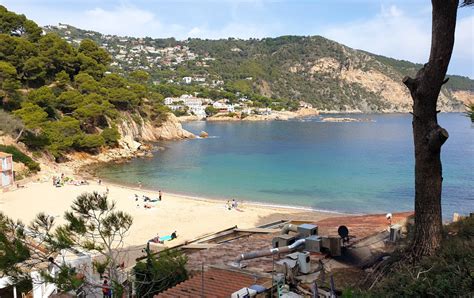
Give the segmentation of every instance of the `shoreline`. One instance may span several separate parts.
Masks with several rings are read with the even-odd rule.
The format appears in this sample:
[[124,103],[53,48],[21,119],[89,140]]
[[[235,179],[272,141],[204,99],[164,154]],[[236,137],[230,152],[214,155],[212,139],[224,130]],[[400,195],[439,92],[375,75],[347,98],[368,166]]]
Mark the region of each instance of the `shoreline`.
[[[212,198],[199,195],[192,194],[180,193],[172,191],[168,191],[165,189],[155,189],[148,187],[140,187],[131,185],[124,183],[113,182],[113,181],[98,176],[94,176],[94,180],[101,179],[103,184],[136,191],[156,193],[160,190],[162,191],[164,195],[168,194],[174,197],[179,197],[179,198],[212,203],[218,203],[225,204],[227,200],[231,200],[233,198],[227,199]],[[304,206],[291,206],[283,204],[275,204],[258,201],[250,200],[246,200],[235,198],[238,203],[242,202],[246,206],[250,205],[259,208],[266,208],[285,211],[292,210],[306,212],[324,213],[338,215],[366,215],[371,213],[350,213],[346,212],[329,210],[313,208]]]

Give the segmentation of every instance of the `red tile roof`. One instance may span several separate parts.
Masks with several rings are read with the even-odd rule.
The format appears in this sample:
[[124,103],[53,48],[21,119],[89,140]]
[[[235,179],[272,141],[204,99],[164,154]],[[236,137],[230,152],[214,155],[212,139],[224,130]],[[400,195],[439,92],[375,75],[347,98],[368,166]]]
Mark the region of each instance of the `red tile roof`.
[[3,158],[12,156],[13,155],[8,153],[2,152],[0,152],[0,158]]
[[[336,217],[332,217],[321,220],[317,222],[319,235],[338,235],[337,230],[339,226],[343,225],[347,226],[349,230],[349,234],[356,237],[356,242],[380,232],[388,228],[388,222],[385,214],[372,214],[368,215],[346,216]],[[404,224],[407,218],[413,215],[413,212],[403,212],[399,213],[393,213],[392,218],[392,224],[401,223],[399,224]]]
[[[264,278],[259,278],[250,274],[225,269],[215,268],[211,268],[204,272],[204,297],[228,297],[233,293],[245,287],[248,287],[255,284],[260,284],[268,281],[270,279]],[[202,281],[203,278],[201,272],[191,278],[155,296],[160,298],[173,297],[202,297],[203,292]]]

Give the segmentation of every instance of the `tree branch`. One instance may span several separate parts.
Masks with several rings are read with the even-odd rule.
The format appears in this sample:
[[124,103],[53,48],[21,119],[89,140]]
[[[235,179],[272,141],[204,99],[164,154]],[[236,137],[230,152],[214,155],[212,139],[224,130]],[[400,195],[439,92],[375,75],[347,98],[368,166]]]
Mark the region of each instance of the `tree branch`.
[[408,76],[405,76],[402,81],[408,88],[411,92],[414,92],[416,90],[417,84],[417,80],[412,78]]
[[441,147],[446,141],[449,137],[447,130],[439,126],[438,126],[430,132],[427,137],[430,150],[433,152],[435,152],[439,151]]

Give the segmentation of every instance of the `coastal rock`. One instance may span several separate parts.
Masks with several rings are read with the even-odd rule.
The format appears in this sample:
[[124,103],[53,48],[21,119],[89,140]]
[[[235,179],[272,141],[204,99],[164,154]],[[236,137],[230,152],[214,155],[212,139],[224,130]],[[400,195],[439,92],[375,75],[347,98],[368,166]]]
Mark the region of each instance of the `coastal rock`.
[[182,126],[177,117],[173,114],[169,112],[168,119],[162,125],[158,127],[154,127],[149,123],[146,124],[145,127],[151,135],[146,135],[144,141],[168,140],[173,140],[182,139],[195,138],[195,135],[188,131],[182,128]]
[[123,141],[128,148],[136,148],[137,144],[131,143],[130,140],[138,141],[153,142],[161,140],[173,140],[189,138],[194,138],[195,136],[191,133],[183,129],[182,126],[175,115],[171,113],[168,113],[166,121],[159,126],[153,125],[150,121],[146,121],[140,117],[133,118],[129,115],[125,115],[121,124],[119,125],[118,130],[122,137]]
[[237,114],[233,116],[229,116],[229,114],[227,113],[219,113],[215,115],[210,117],[206,117],[206,121],[239,121],[241,120],[239,116]]
[[368,119],[361,119],[345,117],[327,117],[320,120],[323,122],[372,122],[372,120]]
[[195,115],[187,115],[185,116],[181,116],[177,117],[180,123],[181,122],[188,122],[193,121],[206,120],[202,118]]
[[201,138],[207,138],[209,136],[207,132],[203,131],[201,131],[199,135]]

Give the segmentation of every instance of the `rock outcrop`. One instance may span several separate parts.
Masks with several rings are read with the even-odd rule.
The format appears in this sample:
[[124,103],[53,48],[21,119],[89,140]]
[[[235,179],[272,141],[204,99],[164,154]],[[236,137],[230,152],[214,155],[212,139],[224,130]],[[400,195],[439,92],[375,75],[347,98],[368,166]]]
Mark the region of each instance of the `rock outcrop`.
[[166,121],[159,126],[156,126],[151,123],[138,116],[133,117],[129,115],[125,115],[122,121],[118,126],[118,130],[122,137],[120,141],[120,145],[135,151],[140,147],[140,142],[153,142],[161,140],[176,140],[196,137],[191,133],[183,129],[181,124],[174,114],[169,113]]

